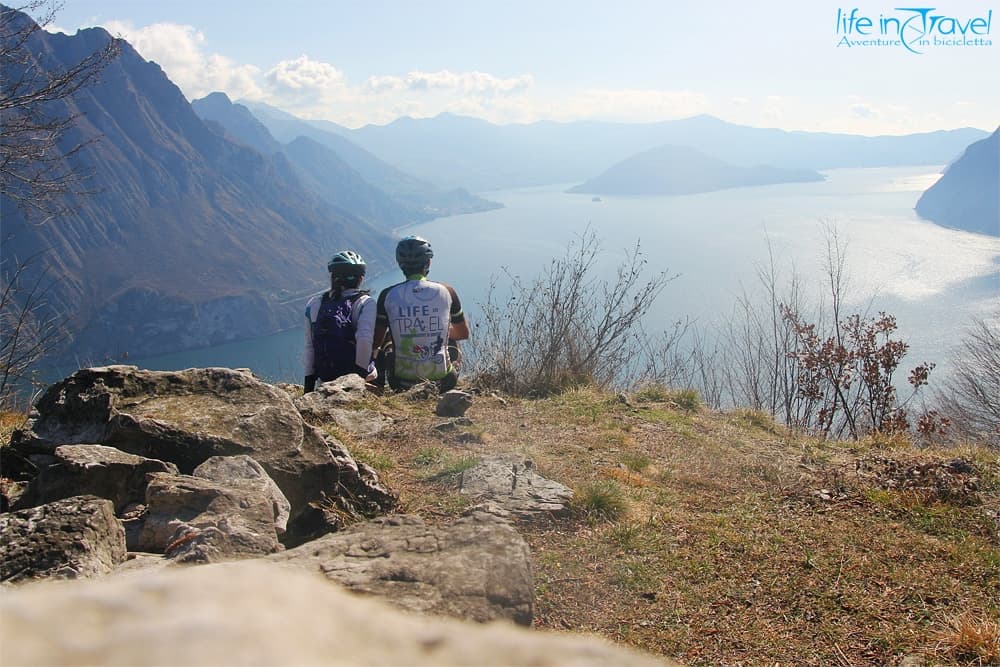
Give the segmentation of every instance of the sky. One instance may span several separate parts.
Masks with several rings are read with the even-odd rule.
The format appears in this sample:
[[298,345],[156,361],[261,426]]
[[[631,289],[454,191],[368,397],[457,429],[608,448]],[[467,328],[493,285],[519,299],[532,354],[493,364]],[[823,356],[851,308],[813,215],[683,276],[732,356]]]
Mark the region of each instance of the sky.
[[48,29],[72,33],[81,27],[100,26],[128,40],[142,56],[159,64],[190,101],[219,90],[234,100],[261,101],[307,119],[325,119],[350,127],[388,123],[401,116],[430,117],[446,111],[501,123],[589,120],[648,122],[710,114],[731,122],[760,127],[873,135],[911,133],[972,126],[991,131],[1000,123],[1000,2],[906,3],[906,10],[887,0],[858,5],[817,0],[678,2],[667,0],[509,0],[488,2],[481,0],[65,0]]

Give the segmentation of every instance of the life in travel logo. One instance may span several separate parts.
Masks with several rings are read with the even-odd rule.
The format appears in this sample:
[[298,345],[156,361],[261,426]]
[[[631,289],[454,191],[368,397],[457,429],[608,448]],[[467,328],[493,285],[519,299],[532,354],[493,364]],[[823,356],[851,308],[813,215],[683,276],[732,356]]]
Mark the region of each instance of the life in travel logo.
[[837,48],[903,48],[917,55],[932,49],[949,48],[979,48],[992,46],[991,31],[993,10],[974,16],[954,16],[935,8],[925,7],[900,7],[874,15],[862,12],[859,8],[838,9],[836,26]]

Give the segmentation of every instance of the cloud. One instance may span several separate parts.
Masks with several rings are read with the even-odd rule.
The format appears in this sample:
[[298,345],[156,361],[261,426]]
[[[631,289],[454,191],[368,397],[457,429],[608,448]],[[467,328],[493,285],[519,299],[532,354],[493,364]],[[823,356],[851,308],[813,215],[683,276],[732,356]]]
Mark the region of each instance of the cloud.
[[138,28],[127,22],[111,21],[102,26],[112,34],[124,38],[146,59],[156,62],[189,99],[194,99],[215,91],[225,91],[233,98],[245,98],[260,99],[262,92],[256,80],[260,69],[251,65],[239,65],[223,55],[205,53],[205,35],[192,26],[172,23],[157,23]]
[[867,103],[856,103],[850,107],[851,113],[855,116],[862,118],[871,119],[879,116],[880,112],[871,105]]
[[279,63],[265,74],[265,79],[272,90],[277,93],[288,92],[298,95],[304,94],[309,95],[322,96],[331,91],[339,91],[345,89],[345,79],[343,73],[331,64],[310,59],[307,55],[303,55],[293,60],[286,60]]
[[475,95],[505,95],[520,92],[531,88],[534,84],[534,76],[527,74],[512,78],[500,78],[488,73],[476,71],[458,73],[447,70],[435,72],[410,71],[405,77],[393,76],[373,76],[368,79],[365,89],[376,94],[394,93],[405,90],[415,92],[447,91]]

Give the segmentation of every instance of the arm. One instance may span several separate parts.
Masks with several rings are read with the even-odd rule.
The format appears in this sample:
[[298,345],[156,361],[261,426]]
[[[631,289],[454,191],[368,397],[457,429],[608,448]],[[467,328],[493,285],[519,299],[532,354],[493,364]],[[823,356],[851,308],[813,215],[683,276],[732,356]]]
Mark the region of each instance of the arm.
[[468,339],[470,334],[467,322],[464,320],[458,323],[451,323],[449,327],[449,339],[455,341]]
[[450,340],[458,341],[468,339],[470,334],[459,297],[455,291],[450,285],[446,285],[451,297],[450,322],[448,336]]
[[305,312],[305,341],[303,358],[304,372],[304,390],[306,394],[314,389],[317,378],[314,372],[314,349],[313,345],[311,312],[313,301],[310,299]]
[[382,347],[385,342],[386,335],[388,331],[388,325],[389,321],[385,305],[387,290],[383,290],[378,296],[375,312],[375,319],[372,350],[374,353]]
[[373,342],[376,314],[376,305],[373,299],[367,296],[359,298],[355,332],[356,350],[355,365],[361,369],[366,369],[366,374],[373,356]]

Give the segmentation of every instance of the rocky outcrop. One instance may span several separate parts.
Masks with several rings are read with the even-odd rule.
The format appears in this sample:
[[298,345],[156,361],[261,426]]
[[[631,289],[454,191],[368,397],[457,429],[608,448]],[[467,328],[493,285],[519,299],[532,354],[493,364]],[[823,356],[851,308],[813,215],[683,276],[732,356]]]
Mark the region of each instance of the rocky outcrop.
[[0,598],[0,641],[5,665],[96,664],[122,666],[185,665],[195,667],[226,665],[405,665],[409,667],[445,667],[463,665],[519,667],[654,667],[676,663],[612,645],[598,639],[534,632],[504,624],[474,625],[401,613],[378,601],[352,596],[314,574],[278,568],[270,564],[243,562],[190,568],[171,568],[67,586],[40,584],[8,592]]
[[442,614],[483,622],[498,619],[508,619],[523,625],[530,625],[533,612],[533,593],[529,548],[524,540],[508,522],[484,513],[476,513],[445,528],[427,526],[419,517],[407,515],[388,516],[363,523],[268,558],[272,562],[319,572],[353,591],[380,596],[405,609]]
[[219,368],[196,369],[174,372],[144,371],[128,365],[83,369],[55,384],[40,398],[26,429],[13,434],[11,450],[22,458],[50,457],[59,445],[74,443],[100,443],[126,452],[173,463],[186,475],[212,456],[248,455],[260,463],[288,499],[293,517],[314,500],[324,496],[342,497],[358,515],[371,516],[390,510],[396,503],[395,495],[381,484],[374,470],[355,461],[341,443],[305,423],[286,392],[258,380],[248,373]]
[[516,454],[507,454],[482,459],[475,465],[463,472],[460,487],[461,492],[481,500],[491,502],[521,518],[530,518],[547,515],[564,513],[573,495],[573,491],[564,485],[546,478],[537,473],[531,460]]
[[76,578],[106,574],[126,559],[125,531],[115,516],[112,502],[92,496],[77,496],[28,509],[0,515],[0,581],[15,582],[40,578]]
[[177,466],[171,463],[126,453],[112,447],[100,445],[63,445],[54,449],[54,463],[43,468],[14,505],[14,509],[21,509],[79,495],[91,495],[112,500],[115,513],[120,513],[128,504],[145,502],[146,474],[159,472],[178,473]]

